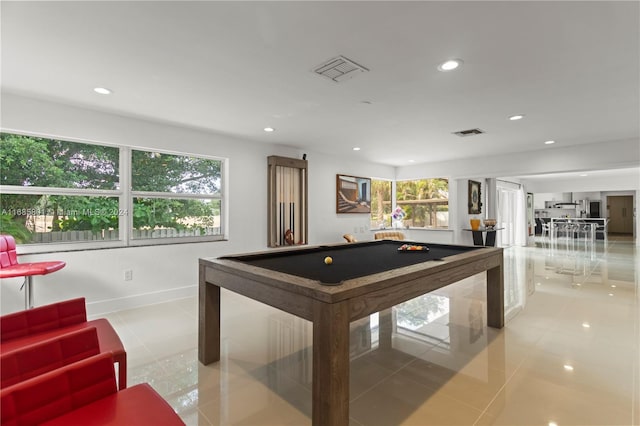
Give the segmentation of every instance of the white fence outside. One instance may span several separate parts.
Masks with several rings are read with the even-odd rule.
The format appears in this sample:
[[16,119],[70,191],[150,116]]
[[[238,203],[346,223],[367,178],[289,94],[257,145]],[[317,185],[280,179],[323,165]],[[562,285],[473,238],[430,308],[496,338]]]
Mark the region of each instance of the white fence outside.
[[[31,243],[46,243],[69,242],[96,241],[111,241],[119,239],[119,230],[103,230],[97,233],[89,230],[83,231],[64,231],[42,232],[36,232],[32,234]],[[133,230],[131,235],[132,239],[176,238],[185,237],[212,236],[221,234],[221,227],[210,227],[203,230],[199,229],[175,229],[171,228],[163,229]]]

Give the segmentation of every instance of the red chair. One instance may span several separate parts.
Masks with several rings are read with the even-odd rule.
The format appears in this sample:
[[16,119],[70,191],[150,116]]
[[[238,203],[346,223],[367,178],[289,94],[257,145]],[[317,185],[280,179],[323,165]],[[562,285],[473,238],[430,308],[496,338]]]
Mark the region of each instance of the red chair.
[[0,389],[4,388],[89,357],[100,354],[99,342],[96,327],[82,329],[47,340],[18,348],[12,351],[3,351],[0,355]]
[[36,262],[34,263],[18,263],[16,249],[15,239],[9,235],[0,235],[0,279],[5,278],[25,277],[25,309],[29,309],[34,306],[32,288],[33,280],[33,276],[38,275],[45,275],[60,270],[67,264],[63,261]]
[[112,354],[114,362],[118,363],[119,378],[118,383],[121,390],[127,387],[127,353],[118,335],[107,319],[103,318],[87,321],[85,298],[77,298],[5,315],[0,317],[0,343],[3,353],[16,350],[62,336],[78,330],[95,327],[97,334],[101,353],[107,352]]
[[65,426],[76,425],[91,426],[96,425],[175,426],[183,426],[184,423],[167,402],[145,382],[117,392],[112,356],[104,353],[87,358],[10,386],[0,391],[0,423],[7,426],[16,425],[28,426],[33,425]]

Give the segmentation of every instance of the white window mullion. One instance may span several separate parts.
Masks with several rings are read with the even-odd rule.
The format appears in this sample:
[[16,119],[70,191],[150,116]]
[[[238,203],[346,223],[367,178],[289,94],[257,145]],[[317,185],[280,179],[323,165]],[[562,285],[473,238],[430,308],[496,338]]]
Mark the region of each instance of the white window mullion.
[[120,150],[119,160],[120,166],[120,187],[121,193],[119,197],[119,201],[120,209],[126,213],[119,217],[119,226],[121,239],[127,247],[130,242],[131,229],[133,228],[133,215],[132,206],[131,183],[131,176],[132,172],[131,167],[131,149],[127,147],[122,147]]

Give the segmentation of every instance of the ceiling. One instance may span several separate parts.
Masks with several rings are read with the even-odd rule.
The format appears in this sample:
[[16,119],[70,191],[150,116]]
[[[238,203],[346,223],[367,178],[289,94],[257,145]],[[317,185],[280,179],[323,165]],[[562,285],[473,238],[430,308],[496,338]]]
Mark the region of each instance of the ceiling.
[[[542,142],[552,139],[562,147],[639,138],[640,96],[639,2],[460,1],[246,2],[149,2],[2,2],[2,91],[120,114],[205,129],[249,140],[280,144],[394,166],[449,160],[495,152],[512,153],[550,148]],[[339,83],[314,74],[314,68],[341,54],[370,70]],[[436,66],[450,58],[461,58],[465,63],[456,71],[440,72]],[[451,132],[480,127],[486,134],[462,138]],[[92,89],[99,86],[113,90],[112,95],[97,95]],[[509,115],[524,114],[524,119],[510,122]],[[267,126],[277,129],[270,134],[262,130]]]

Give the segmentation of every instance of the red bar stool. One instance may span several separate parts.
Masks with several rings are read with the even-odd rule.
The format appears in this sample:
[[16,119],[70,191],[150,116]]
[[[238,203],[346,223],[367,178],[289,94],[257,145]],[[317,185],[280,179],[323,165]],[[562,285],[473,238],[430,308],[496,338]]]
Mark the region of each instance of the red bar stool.
[[25,277],[25,309],[29,309],[34,307],[32,290],[33,276],[40,275],[45,275],[60,270],[67,264],[63,261],[36,262],[32,263],[18,263],[16,249],[15,239],[9,235],[0,235],[0,279],[20,277]]

